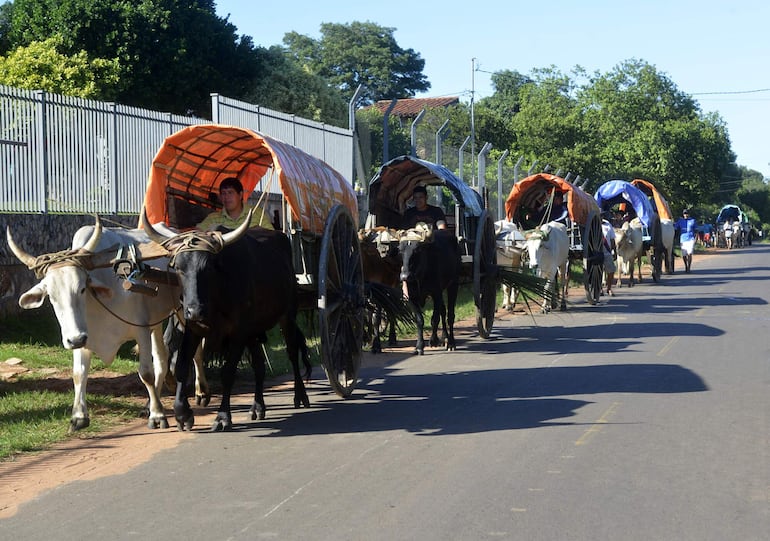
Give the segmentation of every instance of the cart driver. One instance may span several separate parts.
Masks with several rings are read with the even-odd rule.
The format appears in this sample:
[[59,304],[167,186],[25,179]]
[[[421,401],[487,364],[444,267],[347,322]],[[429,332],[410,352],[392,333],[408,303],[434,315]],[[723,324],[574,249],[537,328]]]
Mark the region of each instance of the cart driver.
[[563,192],[556,190],[554,194],[553,202],[549,214],[549,221],[554,221],[566,224],[566,221],[569,216],[567,207],[564,201],[564,196]]
[[[222,181],[219,187],[219,194],[223,207],[221,211],[212,212],[203,221],[196,225],[197,230],[210,231],[214,230],[220,225],[232,230],[237,228],[245,220],[249,210],[244,204],[243,197],[243,187],[240,181],[234,177],[228,177]],[[275,229],[270,221],[259,208],[255,208],[251,221],[251,227],[258,226],[267,229]]]
[[439,229],[446,229],[446,217],[442,209],[436,206],[427,204],[427,190],[425,186],[419,185],[413,189],[413,199],[415,206],[407,210],[404,215],[404,227],[408,229],[416,226],[420,221]]
[[566,225],[566,221],[569,216],[567,207],[564,202],[564,193],[555,189],[550,196],[546,196],[544,200],[540,203],[539,208],[530,213],[529,218],[534,220],[538,225],[548,222],[555,221]]

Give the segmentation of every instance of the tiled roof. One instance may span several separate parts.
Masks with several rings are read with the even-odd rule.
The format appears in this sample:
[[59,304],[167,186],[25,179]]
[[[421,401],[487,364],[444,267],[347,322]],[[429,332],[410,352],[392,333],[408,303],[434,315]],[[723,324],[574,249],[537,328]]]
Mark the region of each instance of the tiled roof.
[[[402,117],[415,117],[424,109],[440,107],[446,107],[459,104],[459,97],[441,97],[437,98],[417,98],[399,99],[392,110],[391,115]],[[380,100],[370,106],[378,109],[384,113],[390,105],[392,100]]]

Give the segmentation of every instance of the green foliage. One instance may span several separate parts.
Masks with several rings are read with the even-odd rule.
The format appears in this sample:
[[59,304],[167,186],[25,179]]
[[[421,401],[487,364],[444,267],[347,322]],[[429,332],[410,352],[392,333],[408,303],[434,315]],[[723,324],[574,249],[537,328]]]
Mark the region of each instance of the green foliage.
[[13,5],[10,1],[0,4],[0,56],[5,55],[11,48],[10,36],[9,35],[11,23],[11,10]]
[[98,88],[96,94],[101,99],[116,99],[122,103],[165,111],[203,115],[209,110],[211,91],[240,97],[259,73],[259,66],[254,57],[254,47],[249,37],[237,38],[233,24],[216,16],[213,0],[144,0],[137,2],[102,0],[15,0],[11,11],[9,35],[10,42],[16,47],[25,46],[58,34],[62,39],[60,51],[67,57],[85,51],[89,59],[106,59],[116,63],[120,70],[117,88]]
[[292,31],[285,35],[283,41],[289,52],[298,64],[321,76],[336,88],[340,89],[347,100],[351,98],[359,85],[363,85],[362,103],[369,104],[380,99],[413,97],[417,92],[429,89],[430,84],[423,73],[424,61],[414,49],[403,49],[397,43],[393,35],[395,28],[383,27],[371,22],[354,22],[347,24],[321,23],[321,37],[318,41]]
[[348,106],[341,93],[328,85],[322,77],[312,73],[295,62],[278,45],[258,53],[263,70],[263,76],[258,79],[245,94],[244,99],[250,102],[271,107],[271,108],[342,127],[348,127]]
[[[367,181],[373,177],[383,162],[384,144],[384,114],[375,108],[356,111],[356,122],[360,146],[362,153],[361,157],[363,161]],[[410,153],[411,143],[409,128],[402,127],[397,117],[390,116],[388,122],[389,140],[388,151],[388,159]]]
[[49,92],[88,98],[104,97],[110,95],[118,80],[119,67],[117,61],[98,58],[89,59],[86,51],[80,51],[70,56],[58,52],[63,42],[62,36],[56,35],[42,41],[33,41],[27,46],[17,48],[4,57],[0,57],[0,84],[22,88],[44,90]]

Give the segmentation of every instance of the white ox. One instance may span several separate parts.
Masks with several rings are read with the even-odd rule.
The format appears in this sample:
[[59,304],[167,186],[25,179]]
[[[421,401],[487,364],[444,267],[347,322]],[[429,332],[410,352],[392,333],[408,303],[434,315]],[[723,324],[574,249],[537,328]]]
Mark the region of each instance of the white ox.
[[643,238],[641,225],[636,218],[631,222],[625,222],[621,228],[616,230],[616,250],[618,257],[618,287],[622,287],[622,277],[624,274],[629,276],[629,287],[632,287],[634,283],[634,268],[635,262],[638,262],[639,272],[639,282],[642,282],[641,271],[641,259],[644,254]]
[[[526,240],[521,232],[514,223],[507,220],[495,221],[496,246],[497,252],[498,266],[517,270],[521,268],[522,264],[523,255],[526,249]],[[512,310],[515,304],[517,291],[503,282],[503,298],[502,309],[508,310]]]
[[[38,308],[49,297],[60,326],[62,343],[65,348],[73,350],[74,403],[70,424],[70,432],[87,427],[90,423],[86,401],[86,388],[92,353],[97,355],[106,365],[110,365],[121,345],[130,340],[136,340],[139,353],[139,375],[149,394],[149,413],[148,428],[168,428],[160,398],[160,392],[168,367],[168,350],[163,340],[162,324],[178,303],[180,291],[176,286],[158,284],[158,294],[154,297],[129,291],[123,288],[124,281],[117,276],[111,265],[89,269],[89,259],[97,256],[109,260],[108,253],[117,254],[118,249],[150,242],[145,232],[139,229],[102,228],[97,216],[96,225],[81,227],[73,237],[72,250],[38,257],[26,253],[14,242],[9,228],[6,235],[9,246],[18,259],[42,276],[39,282],[20,297],[19,304],[24,309]],[[161,268],[167,267],[165,258],[152,260]]]
[[[561,302],[560,310],[566,310],[566,299],[568,286],[569,250],[569,241],[565,225],[558,222],[549,222],[536,229],[526,233],[526,244],[530,268],[537,268],[537,275],[546,280],[546,287],[551,290],[555,297],[558,290],[558,278],[562,279]],[[544,313],[555,307],[555,299],[551,307],[546,299],[542,305]]]

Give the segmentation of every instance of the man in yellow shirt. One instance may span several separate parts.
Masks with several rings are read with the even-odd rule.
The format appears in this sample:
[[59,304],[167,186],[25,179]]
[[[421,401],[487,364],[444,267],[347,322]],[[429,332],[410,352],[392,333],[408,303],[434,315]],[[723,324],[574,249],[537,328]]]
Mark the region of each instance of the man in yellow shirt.
[[[249,210],[244,204],[243,195],[243,186],[237,178],[229,177],[221,182],[219,189],[220,199],[224,205],[221,211],[209,214],[203,221],[196,225],[196,228],[202,231],[211,231],[220,225],[230,229],[236,229],[245,219]],[[266,229],[274,229],[270,221],[259,208],[255,208],[251,221],[251,227],[259,226]]]

